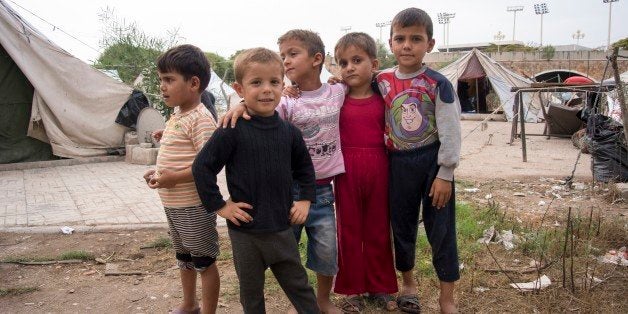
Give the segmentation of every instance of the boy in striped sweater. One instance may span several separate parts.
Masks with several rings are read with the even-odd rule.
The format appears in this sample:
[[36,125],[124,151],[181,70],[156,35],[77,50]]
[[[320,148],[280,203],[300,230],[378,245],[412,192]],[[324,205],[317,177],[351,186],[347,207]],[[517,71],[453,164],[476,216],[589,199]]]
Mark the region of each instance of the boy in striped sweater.
[[207,213],[198,195],[192,174],[191,166],[196,156],[216,128],[216,124],[210,112],[201,102],[201,94],[208,85],[210,78],[210,65],[204,53],[197,47],[190,45],[182,45],[170,49],[158,58],[157,63],[161,94],[167,106],[175,108],[174,114],[169,118],[160,140],[161,144],[157,159],[156,170],[149,170],[143,176],[150,188],[157,189],[164,207],[177,260],[180,271],[183,295],[182,305],[170,313],[201,313],[196,298],[196,272],[200,273],[202,293],[202,313],[215,313],[220,285],[218,272],[215,261],[219,251],[216,223],[216,213]]

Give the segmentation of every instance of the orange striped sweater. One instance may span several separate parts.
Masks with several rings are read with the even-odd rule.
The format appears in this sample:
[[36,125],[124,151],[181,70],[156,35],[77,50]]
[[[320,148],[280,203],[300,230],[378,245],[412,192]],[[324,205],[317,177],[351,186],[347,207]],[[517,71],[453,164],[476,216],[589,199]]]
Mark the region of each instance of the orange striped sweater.
[[[197,154],[203,147],[205,143],[211,136],[216,127],[216,123],[205,106],[202,103],[193,109],[182,114],[175,112],[167,122],[160,143],[161,145],[158,154],[156,165],[158,171],[165,169],[176,171],[183,170],[191,166]],[[174,188],[162,188],[158,189],[160,197],[164,206],[172,208],[179,208],[195,206],[201,204],[194,182],[191,181],[177,184]]]

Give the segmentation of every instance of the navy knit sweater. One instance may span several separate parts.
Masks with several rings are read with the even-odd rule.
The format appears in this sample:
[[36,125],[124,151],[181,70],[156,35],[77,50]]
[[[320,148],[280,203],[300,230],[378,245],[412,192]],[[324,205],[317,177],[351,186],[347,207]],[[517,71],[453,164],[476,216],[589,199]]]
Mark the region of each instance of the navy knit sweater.
[[251,120],[240,119],[235,128],[220,128],[216,130],[195,159],[192,170],[198,193],[203,204],[208,212],[215,212],[226,204],[218,188],[216,176],[226,165],[227,186],[233,202],[246,202],[254,207],[247,212],[254,218],[250,223],[242,223],[239,227],[227,221],[229,227],[245,232],[257,233],[282,231],[290,227],[289,212],[293,202],[292,193],[293,180],[300,184],[299,200],[315,201],[315,177],[313,165],[300,131],[292,125],[280,119],[276,113],[270,117],[252,116]]

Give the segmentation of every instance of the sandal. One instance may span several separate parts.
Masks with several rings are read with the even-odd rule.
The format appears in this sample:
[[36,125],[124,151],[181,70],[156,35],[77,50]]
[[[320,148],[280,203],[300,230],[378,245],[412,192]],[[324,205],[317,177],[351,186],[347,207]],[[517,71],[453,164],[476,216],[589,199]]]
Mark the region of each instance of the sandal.
[[372,302],[380,309],[385,310],[390,312],[395,311],[399,308],[395,299],[392,295],[381,293],[378,294],[375,294],[369,295],[368,299]]
[[365,303],[363,298],[359,295],[354,295],[356,296],[347,297],[343,299],[341,309],[344,313],[362,313],[365,307]]
[[418,297],[417,295],[402,295],[397,297],[397,302],[399,310],[406,313],[421,313],[421,309]]

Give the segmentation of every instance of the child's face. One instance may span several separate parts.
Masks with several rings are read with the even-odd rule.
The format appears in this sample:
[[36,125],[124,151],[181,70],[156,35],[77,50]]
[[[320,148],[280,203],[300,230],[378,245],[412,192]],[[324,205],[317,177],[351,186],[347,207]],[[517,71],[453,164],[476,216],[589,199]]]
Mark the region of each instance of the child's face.
[[194,76],[186,81],[182,74],[175,72],[158,72],[158,75],[160,83],[160,89],[162,97],[167,106],[173,108],[173,107],[182,106],[193,105],[199,94],[198,91],[200,83],[198,77]]
[[246,72],[242,79],[242,83],[237,82],[233,85],[236,91],[245,101],[249,114],[261,116],[272,116],[281,98],[283,87],[283,77],[280,64],[274,63],[252,63],[247,66]]
[[316,78],[319,74],[319,68],[322,61],[322,57],[319,52],[313,56],[309,55],[308,51],[303,42],[297,39],[289,39],[284,41],[279,45],[280,55],[283,61],[286,75],[291,81],[298,83],[304,79],[310,77],[315,74]]
[[337,62],[340,67],[342,79],[348,86],[353,88],[360,87],[371,84],[373,74],[378,68],[378,59],[371,59],[366,52],[362,49],[352,45],[341,51],[336,51],[336,56]]
[[429,39],[426,30],[424,26],[417,26],[401,27],[394,25],[392,35],[389,41],[390,48],[398,62],[400,72],[405,73],[410,73],[415,72],[421,68],[425,54],[433,49],[435,43],[434,39]]

